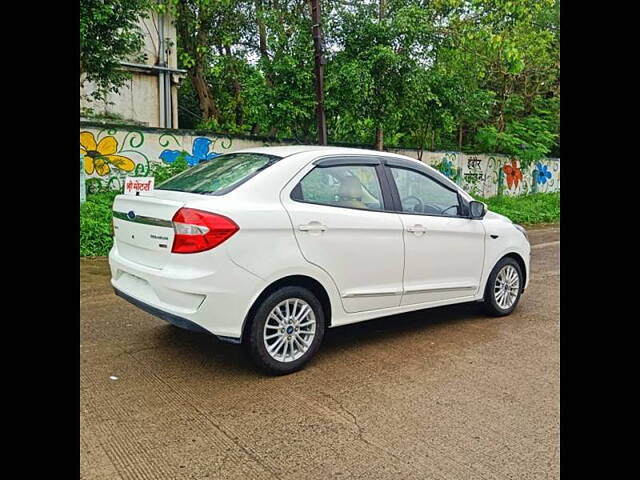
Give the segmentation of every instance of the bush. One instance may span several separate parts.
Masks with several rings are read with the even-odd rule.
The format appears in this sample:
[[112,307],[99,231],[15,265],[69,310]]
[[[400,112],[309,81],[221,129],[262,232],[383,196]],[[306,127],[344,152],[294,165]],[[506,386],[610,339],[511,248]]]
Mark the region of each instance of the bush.
[[528,224],[551,223],[560,222],[560,192],[554,193],[539,193],[517,196],[496,196],[486,199],[478,198],[478,200],[485,202],[490,210],[506,216],[516,223]]
[[155,185],[157,185],[189,168],[187,161],[184,157],[176,159],[173,163],[168,164],[156,162],[150,164],[149,171],[147,176],[151,176],[155,178]]
[[115,196],[122,192],[115,191],[93,194],[89,195],[86,202],[80,206],[80,256],[102,256],[107,255],[112,245],[113,240],[112,235],[112,207]]

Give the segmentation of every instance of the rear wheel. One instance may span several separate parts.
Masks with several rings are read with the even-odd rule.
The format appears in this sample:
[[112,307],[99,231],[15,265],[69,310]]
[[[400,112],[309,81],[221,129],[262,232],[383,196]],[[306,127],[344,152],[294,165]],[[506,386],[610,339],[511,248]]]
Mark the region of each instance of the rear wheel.
[[502,316],[509,315],[515,308],[520,298],[523,284],[523,274],[517,261],[510,257],[505,257],[498,262],[492,271],[488,279],[485,291],[483,307],[486,313],[493,316]]
[[300,369],[310,360],[320,346],[324,333],[325,322],[323,309],[319,301],[311,291],[301,287],[288,286],[280,289],[268,296],[257,309],[252,319],[246,343],[249,354],[255,364],[269,373],[278,375],[291,373]]

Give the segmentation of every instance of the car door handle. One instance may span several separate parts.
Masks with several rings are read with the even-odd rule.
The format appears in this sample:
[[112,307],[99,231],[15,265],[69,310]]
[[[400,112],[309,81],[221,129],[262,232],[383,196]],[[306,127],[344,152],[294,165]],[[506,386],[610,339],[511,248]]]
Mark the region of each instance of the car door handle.
[[426,233],[426,228],[421,225],[417,224],[416,225],[407,227],[407,231],[411,233],[418,234],[422,234]]
[[319,222],[315,221],[312,221],[307,224],[299,225],[298,228],[300,231],[304,231],[317,232],[315,231],[323,232],[327,230],[327,227]]

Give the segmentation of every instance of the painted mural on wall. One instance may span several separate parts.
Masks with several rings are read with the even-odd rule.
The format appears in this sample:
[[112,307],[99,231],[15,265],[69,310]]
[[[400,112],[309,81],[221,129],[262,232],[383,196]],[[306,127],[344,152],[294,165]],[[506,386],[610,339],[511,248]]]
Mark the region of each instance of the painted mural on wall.
[[[423,152],[421,161],[431,165],[471,194],[487,198],[498,194],[511,195],[519,195],[538,192],[552,192],[560,190],[560,159],[554,158],[544,159],[529,165],[525,170],[517,159],[504,156],[479,154],[466,154],[458,152]],[[417,158],[416,151],[405,149],[392,149],[393,152]]]
[[86,177],[87,188],[90,193],[102,190],[122,190],[125,176],[148,176],[154,164],[171,163],[183,157],[190,166],[213,159],[232,148],[233,140],[227,137],[213,137],[177,136],[168,132],[149,133],[137,130],[123,130],[86,128],[80,130],[80,152],[84,157],[84,170]]
[[172,163],[180,158],[185,158],[189,166],[194,166],[212,159],[220,155],[220,154],[209,151],[213,140],[205,137],[198,137],[193,140],[192,151],[189,153],[183,150],[177,150],[165,149],[160,154],[160,159],[166,163]]
[[[106,189],[122,189],[126,175],[147,176],[155,164],[170,164],[183,157],[190,166],[213,160],[221,154],[245,148],[270,145],[259,139],[235,138],[227,136],[198,136],[186,131],[156,129],[148,130],[98,128],[92,125],[80,126],[80,152],[84,159],[87,189],[90,193]],[[538,192],[560,191],[560,159],[549,158],[538,161],[524,169],[517,159],[500,156],[466,154],[458,152],[422,152],[420,160],[434,167],[471,194],[487,198],[496,194],[515,195]],[[418,151],[409,149],[390,149],[390,151],[418,159]]]

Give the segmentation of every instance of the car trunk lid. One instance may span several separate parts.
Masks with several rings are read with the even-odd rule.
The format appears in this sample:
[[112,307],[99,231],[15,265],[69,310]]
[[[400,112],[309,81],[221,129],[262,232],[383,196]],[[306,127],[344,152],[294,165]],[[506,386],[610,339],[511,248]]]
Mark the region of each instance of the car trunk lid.
[[120,195],[115,198],[113,208],[114,240],[119,253],[123,258],[139,264],[158,269],[162,269],[170,258],[174,235],[172,220],[176,212],[186,203],[176,195],[163,195],[155,192],[144,196]]

